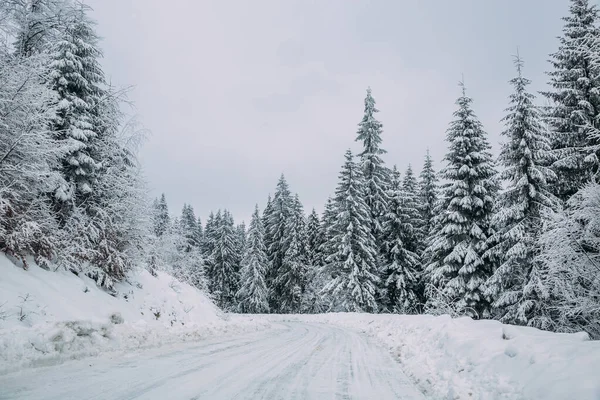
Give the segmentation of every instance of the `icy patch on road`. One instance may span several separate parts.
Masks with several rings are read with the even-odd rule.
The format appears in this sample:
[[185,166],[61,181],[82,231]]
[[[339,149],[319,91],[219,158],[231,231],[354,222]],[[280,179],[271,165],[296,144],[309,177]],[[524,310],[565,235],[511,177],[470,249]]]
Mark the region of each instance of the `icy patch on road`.
[[132,275],[128,280],[117,285],[115,294],[111,295],[97,287],[92,280],[64,271],[47,271],[34,265],[27,271],[13,265],[4,255],[0,255],[0,374],[15,371],[24,367],[56,364],[66,360],[98,355],[105,352],[154,347],[177,342],[195,341],[216,336],[231,335],[270,328],[271,324],[262,317],[231,315],[223,313],[202,293],[195,288],[176,280],[168,274],[160,273],[155,278],[144,270]]
[[502,324],[496,321],[475,321],[469,318],[452,319],[448,316],[432,316],[428,315],[410,316],[402,315],[337,313],[311,316],[278,316],[284,319],[326,323],[363,332],[387,345],[402,365],[404,370],[425,393],[437,399],[493,399],[600,400],[600,341],[590,341],[586,333],[572,334],[557,334],[536,329]]

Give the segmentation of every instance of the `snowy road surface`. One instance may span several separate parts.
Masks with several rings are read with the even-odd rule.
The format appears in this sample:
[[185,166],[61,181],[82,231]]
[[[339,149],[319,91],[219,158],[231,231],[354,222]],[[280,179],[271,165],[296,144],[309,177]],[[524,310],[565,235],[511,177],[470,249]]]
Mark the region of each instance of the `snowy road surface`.
[[357,333],[326,325],[289,322],[284,324],[283,329],[258,332],[247,335],[178,345],[120,355],[104,356],[69,362],[59,366],[30,369],[0,377],[0,399],[161,399],[355,399],[424,399],[423,395],[415,388],[386,350]]

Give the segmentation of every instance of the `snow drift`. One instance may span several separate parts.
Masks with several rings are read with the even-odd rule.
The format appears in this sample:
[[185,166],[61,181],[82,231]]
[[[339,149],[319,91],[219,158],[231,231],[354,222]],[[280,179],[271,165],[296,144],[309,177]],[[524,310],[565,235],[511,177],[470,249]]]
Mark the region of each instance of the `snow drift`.
[[533,328],[505,325],[495,321],[475,321],[469,318],[453,319],[449,316],[368,314],[335,313],[322,315],[289,317],[296,320],[326,323],[361,331],[378,339],[389,348],[408,374],[425,393],[437,399],[493,399],[600,400],[600,341],[590,341],[586,333],[560,334],[543,331]]
[[14,265],[4,255],[0,255],[0,373],[10,372],[22,367],[53,364],[69,359],[95,355],[101,352],[158,346],[169,343],[200,339],[216,335],[230,334],[267,328],[271,324],[260,318],[224,314],[200,291],[160,271],[156,278],[144,270],[132,275],[128,280],[117,284],[112,295],[97,287],[91,279],[65,271],[48,271],[36,266],[33,262],[28,272]]

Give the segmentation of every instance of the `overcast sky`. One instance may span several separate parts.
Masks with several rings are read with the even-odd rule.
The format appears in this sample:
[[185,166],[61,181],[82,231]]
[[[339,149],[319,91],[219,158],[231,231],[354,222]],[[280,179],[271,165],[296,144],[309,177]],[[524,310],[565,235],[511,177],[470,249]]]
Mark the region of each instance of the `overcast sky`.
[[308,213],[313,206],[320,212],[327,197],[334,191],[346,148],[360,149],[354,141],[367,86],[371,86],[384,127],[383,146],[388,152],[384,160],[403,171],[410,162],[418,173],[427,147],[438,165],[446,150],[445,132],[459,94],[457,83],[463,74],[468,92],[497,152],[502,128],[501,121],[511,89],[507,82],[515,75],[511,57],[518,48],[525,61],[525,75],[533,80],[532,90],[545,88],[548,53],[555,52],[563,18],[568,12],[568,0],[437,1],[269,0],[85,0],[92,8],[103,43],[105,72],[116,86],[135,85],[130,97],[136,103],[139,120],[153,133],[142,151],[142,160],[154,196],[165,191],[172,213],[179,213],[184,202],[191,204],[204,221],[210,210],[229,208],[237,220],[248,219],[256,202],[263,207],[281,172],[285,174],[293,192],[298,192]]

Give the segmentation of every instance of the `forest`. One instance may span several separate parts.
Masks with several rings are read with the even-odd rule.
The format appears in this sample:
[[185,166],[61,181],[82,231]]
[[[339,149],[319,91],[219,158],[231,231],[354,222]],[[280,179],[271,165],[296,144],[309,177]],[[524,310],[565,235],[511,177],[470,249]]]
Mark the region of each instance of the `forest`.
[[548,91],[532,93],[523,58],[514,56],[514,74],[503,120],[502,145],[496,158],[464,83],[459,84],[454,114],[446,132],[447,152],[438,171],[428,153],[418,174],[410,165],[400,168],[385,159],[384,131],[373,92],[367,88],[363,115],[356,115],[357,131],[348,133],[348,147],[357,140],[362,150],[354,155],[349,149],[322,214],[307,211],[282,174],[262,211],[257,204],[248,225],[237,224],[228,209],[215,210],[202,222],[188,204],[176,216],[169,210],[167,193],[152,201],[138,153],[146,135],[130,112],[126,89],[112,87],[103,72],[101,44],[87,6],[71,0],[0,0],[0,250],[26,270],[32,261],[45,269],[70,271],[93,278],[107,292],[133,270],[166,271],[207,293],[222,310],[243,313],[322,313],[335,311],[466,316],[560,332],[586,331],[593,339],[600,339],[600,37],[599,8],[588,0],[570,0],[570,8],[547,69]]

